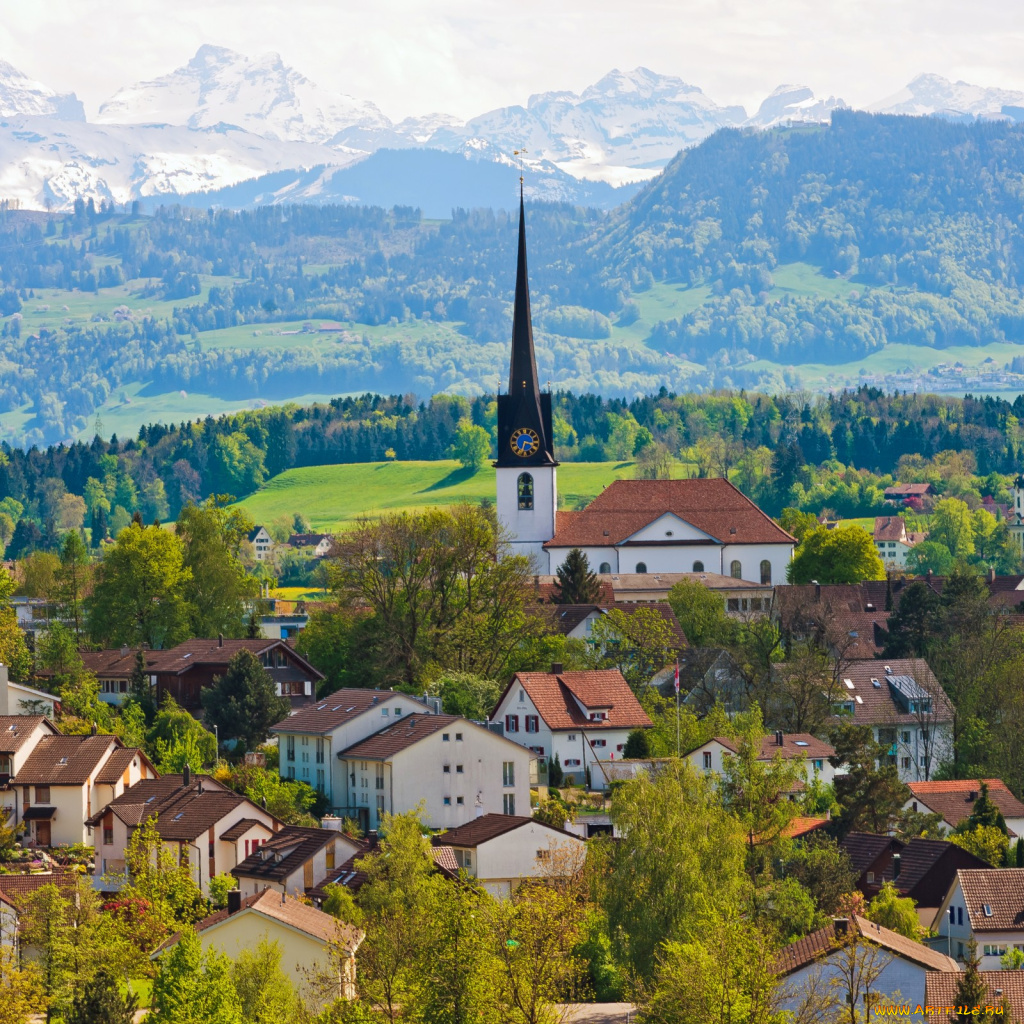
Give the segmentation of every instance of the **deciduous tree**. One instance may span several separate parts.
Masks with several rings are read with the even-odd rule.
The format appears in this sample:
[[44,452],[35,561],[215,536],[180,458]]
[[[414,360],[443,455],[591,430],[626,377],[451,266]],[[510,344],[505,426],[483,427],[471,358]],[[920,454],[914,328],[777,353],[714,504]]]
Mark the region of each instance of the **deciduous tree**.
[[807,533],[787,569],[787,578],[791,584],[804,584],[812,582],[835,584],[857,583],[866,580],[880,580],[885,578],[884,566],[876,550],[871,535],[857,525],[840,524],[831,530],[822,526]]

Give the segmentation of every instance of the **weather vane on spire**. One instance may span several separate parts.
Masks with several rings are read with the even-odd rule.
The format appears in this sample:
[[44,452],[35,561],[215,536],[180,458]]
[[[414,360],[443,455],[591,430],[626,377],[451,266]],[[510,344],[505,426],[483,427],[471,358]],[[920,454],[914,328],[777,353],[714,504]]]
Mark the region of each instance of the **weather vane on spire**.
[[521,193],[524,181],[523,170],[523,154],[529,152],[524,148],[520,149],[514,150],[514,156],[518,156],[519,170],[520,172],[519,179],[521,187]]

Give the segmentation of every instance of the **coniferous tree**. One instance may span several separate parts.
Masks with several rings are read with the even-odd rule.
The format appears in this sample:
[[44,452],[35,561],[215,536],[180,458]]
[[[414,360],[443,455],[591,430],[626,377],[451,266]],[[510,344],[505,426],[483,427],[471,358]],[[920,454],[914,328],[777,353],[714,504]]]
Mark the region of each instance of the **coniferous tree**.
[[977,951],[977,944],[972,938],[966,945],[965,967],[959,977],[953,1002],[957,1008],[956,1020],[976,1020],[976,1014],[972,1013],[973,1008],[985,1004],[987,988],[979,973],[980,961]]
[[221,739],[238,739],[245,751],[253,750],[266,740],[271,726],[287,717],[291,709],[289,699],[277,695],[275,683],[252,652],[243,649],[232,658],[225,674],[214,678],[214,685],[201,691],[207,725],[218,727]]
[[559,604],[595,604],[599,601],[601,593],[601,584],[596,574],[591,571],[589,561],[585,553],[580,548],[572,548],[563,562],[556,571],[557,580],[554,600]]
[[982,826],[996,827],[1006,835],[1008,831],[1004,817],[999,809],[989,795],[989,788],[986,781],[981,781],[979,795],[973,806],[971,813],[962,831],[971,831]]
[[130,991],[122,994],[118,981],[102,970],[76,994],[72,1007],[66,1019],[66,1024],[132,1024],[138,1005],[138,996]]

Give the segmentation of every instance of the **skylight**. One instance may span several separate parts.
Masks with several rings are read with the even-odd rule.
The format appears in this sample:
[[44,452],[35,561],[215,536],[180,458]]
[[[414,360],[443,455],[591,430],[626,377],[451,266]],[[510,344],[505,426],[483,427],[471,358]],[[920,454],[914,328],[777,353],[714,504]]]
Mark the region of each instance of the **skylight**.
[[180,812],[176,815],[175,816],[174,820],[178,820],[182,818],[183,817],[185,812],[183,811],[184,812]]
[[339,710],[341,707],[341,705],[338,705],[332,708],[332,712]]
[[982,908],[983,912],[986,917],[993,917],[991,905],[985,903]]
[[857,694],[855,697],[856,702],[860,704],[863,704],[863,699],[861,695]]
[[880,688],[881,686],[880,682],[878,678],[872,677],[871,680],[872,686],[875,688]]
[[853,681],[849,678],[844,678],[843,682],[847,688],[851,690],[855,688]]
[[809,745],[806,741],[802,741],[796,740],[798,741],[794,741],[795,745],[798,746],[802,747],[806,747]]
[[355,706],[353,706],[346,709],[346,713],[349,713],[355,710]]

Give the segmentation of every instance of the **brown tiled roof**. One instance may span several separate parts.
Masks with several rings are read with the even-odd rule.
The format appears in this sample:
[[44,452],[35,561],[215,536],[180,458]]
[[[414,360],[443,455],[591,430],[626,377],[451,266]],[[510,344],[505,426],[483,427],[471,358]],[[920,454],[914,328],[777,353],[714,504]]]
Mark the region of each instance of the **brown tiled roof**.
[[933,487],[930,483],[907,483],[905,484],[897,483],[885,488],[884,493],[885,497],[922,496],[932,493]]
[[307,706],[272,727],[271,732],[322,734],[329,733],[346,722],[399,696],[394,691],[359,688],[348,688],[336,691],[311,706]]
[[219,836],[220,840],[232,842],[236,841],[252,828],[259,827],[265,829],[269,828],[266,824],[258,819],[252,818],[243,818],[238,821]]
[[907,534],[905,520],[898,516],[875,517],[873,536],[875,541],[907,541]]
[[324,533],[308,533],[306,534],[294,534],[290,536],[287,542],[290,546],[296,547],[317,546],[323,539],[333,540],[333,535]]
[[449,845],[434,845],[431,850],[434,863],[439,868],[450,874],[458,875],[459,867],[456,860],[453,847]]
[[39,874],[8,874],[0,875],[0,894],[10,903],[16,906],[20,905],[25,898],[44,886],[52,884],[62,887],[74,885],[79,874],[69,868],[54,867],[50,872]]
[[323,674],[311,665],[289,645],[279,639],[192,639],[167,650],[146,652],[147,669],[152,673],[167,674],[181,674],[190,670],[196,665],[215,666],[227,666],[236,654],[245,649],[257,656],[271,649],[280,648],[288,651],[290,659],[299,663],[304,670],[310,673],[310,679],[325,679]]
[[116,737],[108,735],[86,736],[58,736],[44,736],[29,756],[13,781],[20,785],[82,785],[90,779],[103,759],[112,748],[120,747],[120,742]]
[[[1024,930],[1024,868],[982,869],[960,869],[958,875],[973,932]],[[992,913],[984,912],[986,905]]]
[[1005,818],[1024,818],[1024,804],[1013,795],[1001,779],[971,780],[909,782],[908,786],[917,802],[924,805],[932,812],[941,814],[944,820],[954,827],[969,818],[983,782],[987,783],[990,798]]
[[[526,672],[516,674],[499,701],[498,707],[512,688],[518,684],[527,692],[547,726],[554,731],[585,727],[589,730],[649,727],[652,723],[619,670],[592,670],[557,674]],[[589,709],[607,709],[608,715],[604,721],[591,721],[580,708],[580,704]]]
[[[80,652],[80,657],[86,669],[101,678],[128,678],[135,667],[137,650],[117,648],[97,651],[86,651]],[[154,652],[143,652],[147,654]]]
[[241,876],[267,881],[281,882],[311,859],[322,849],[340,838],[340,832],[324,829],[287,825],[255,850],[231,871],[236,877]]
[[973,860],[978,868],[987,867],[986,863],[968,851],[947,841],[914,837],[900,852],[901,863],[899,876],[893,880],[895,886],[902,893],[910,893],[938,863],[951,848],[958,850],[957,856],[969,862]]
[[708,571],[709,572],[645,573],[641,574],[633,573],[604,574],[598,578],[609,581],[617,596],[640,591],[663,590],[667,591],[679,581],[696,581],[711,590],[762,590],[769,593],[773,590],[772,584],[763,584]]
[[[952,722],[954,709],[925,660],[921,659],[888,659],[884,660],[859,660],[850,662],[844,669],[836,697],[837,701],[850,701],[853,705],[853,721],[859,725],[889,725],[923,723]],[[895,698],[887,679],[891,676],[911,676],[921,688],[928,692],[932,700],[932,712],[920,715],[904,711]],[[847,678],[852,684],[852,688],[845,685]],[[871,679],[879,681],[877,687]]]
[[[559,592],[557,575],[549,574],[538,574],[533,576],[531,599],[546,604],[557,605],[557,596]],[[600,590],[598,600],[602,605],[613,603],[616,598],[609,576],[597,576],[600,583]]]
[[104,784],[115,784],[122,779],[124,773],[138,758],[145,762],[154,775],[158,774],[146,755],[140,748],[116,748],[104,764],[93,781]]
[[338,756],[347,759],[384,760],[410,747],[421,740],[457,723],[461,723],[466,729],[477,728],[469,721],[453,715],[412,714],[407,716],[341,752]]
[[796,817],[789,822],[783,830],[782,835],[787,838],[798,838],[823,827],[828,824],[828,818],[808,817]]
[[488,813],[465,824],[454,828],[433,837],[433,843],[437,846],[467,847],[474,848],[493,839],[529,824],[535,823],[556,833],[578,839],[579,837],[562,829],[547,824],[531,817]]
[[[1024,971],[978,971],[985,988],[985,996],[981,1003],[998,1007],[1004,998],[1008,1002],[1013,1020],[1020,1020],[1024,1015]],[[930,1007],[951,1007],[957,1004],[956,994],[959,979],[950,973],[929,971],[926,975],[924,1003]],[[956,1021],[956,1014],[946,1017],[936,1014],[931,1019],[938,1021]],[[994,1016],[990,1019],[1000,1019]]]
[[[859,916],[854,916],[849,923],[850,930],[895,955],[918,964],[930,970],[959,973],[959,968],[954,959]],[[787,975],[826,957],[841,947],[842,943],[837,937],[834,923],[792,943],[780,951],[776,965],[779,974]]]
[[612,602],[606,604],[554,605],[549,609],[555,628],[563,634],[567,634],[577,627],[590,615],[596,613],[604,613],[613,608],[631,616],[641,609],[651,610],[662,618],[672,635],[672,647],[679,651],[687,645],[686,637],[670,605],[666,602]]
[[835,752],[834,748],[828,743],[817,738],[810,734],[802,733],[789,734],[784,732],[782,747],[777,744],[775,733],[762,738],[759,759],[770,760],[779,754],[786,758],[818,759],[832,757]]
[[46,727],[52,735],[60,735],[59,731],[46,716],[40,715],[25,716],[21,715],[0,716],[0,753],[9,754],[17,753],[28,740],[40,723],[46,723]]
[[545,548],[584,546],[599,547],[620,544],[665,513],[672,513],[721,543],[795,543],[794,539],[777,525],[752,502],[725,479],[691,479],[687,480],[619,480],[612,483],[582,511],[557,514],[555,536],[545,544]]
[[891,847],[897,850],[902,850],[903,844],[894,837],[867,833],[851,832],[844,837],[840,845],[848,854],[853,868],[859,876],[871,867],[879,857]]

